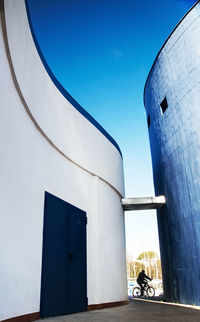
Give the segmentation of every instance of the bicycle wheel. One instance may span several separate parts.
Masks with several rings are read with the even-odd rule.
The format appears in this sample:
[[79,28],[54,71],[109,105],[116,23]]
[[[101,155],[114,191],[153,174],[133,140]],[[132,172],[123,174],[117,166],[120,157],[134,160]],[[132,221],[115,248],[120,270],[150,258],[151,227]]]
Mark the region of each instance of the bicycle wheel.
[[134,287],[132,293],[133,297],[138,298],[141,296],[141,289],[138,287]]
[[149,286],[146,291],[148,297],[153,297],[155,295],[155,291],[153,287]]

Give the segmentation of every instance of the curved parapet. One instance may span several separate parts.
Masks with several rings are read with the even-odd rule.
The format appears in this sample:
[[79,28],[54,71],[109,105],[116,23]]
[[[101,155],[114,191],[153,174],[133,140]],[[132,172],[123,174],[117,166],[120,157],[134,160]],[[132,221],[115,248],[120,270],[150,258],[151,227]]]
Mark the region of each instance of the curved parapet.
[[[52,82],[52,73],[46,70],[35,46],[28,19],[24,0],[0,0],[0,70],[1,99],[0,136],[1,155],[0,162],[0,213],[2,230],[0,236],[1,270],[0,305],[0,320],[15,319],[29,321],[39,318],[43,294],[50,294],[46,285],[46,274],[51,277],[51,267],[45,263],[47,253],[61,256],[68,268],[80,256],[85,266],[75,265],[74,270],[59,268],[63,271],[76,277],[73,284],[69,276],[65,278],[63,294],[67,294],[71,288],[73,296],[68,295],[68,313],[87,308],[101,307],[122,304],[127,300],[124,219],[121,198],[124,194],[123,162],[118,146],[114,141],[89,114],[75,104],[73,99],[66,98],[56,82]],[[80,308],[70,302],[75,294],[72,286],[76,285],[76,292],[81,293],[79,289],[80,285],[85,285],[84,298],[80,298]],[[54,246],[61,238],[63,250],[56,251]],[[54,260],[56,276],[61,276]],[[80,255],[79,245],[86,247]],[[78,281],[81,271],[84,280]],[[80,242],[79,236],[83,236],[84,243]],[[50,219],[50,229],[45,227]],[[56,298],[53,302],[64,303]],[[75,232],[79,231],[79,223],[82,235]],[[64,311],[59,310],[57,315]]]
[[166,205],[158,210],[158,223],[165,297],[170,301],[200,305],[200,291],[198,286],[200,282],[200,236],[199,232],[200,200],[200,192],[199,188],[200,174],[199,160],[200,156],[200,128],[199,123],[200,111],[199,107],[200,95],[200,45],[199,41],[200,27],[200,5],[199,0],[184,17],[180,22],[162,47],[153,65],[147,80],[144,93],[144,99],[148,122],[154,177],[155,193],[166,197]]
[[55,85],[58,89],[68,101],[69,102],[86,118],[111,142],[116,148],[122,156],[121,150],[116,142],[107,132],[88,112],[71,96],[57,79],[47,63],[41,49],[34,31],[34,28],[32,23],[31,14],[28,2],[28,0],[25,0],[28,17],[30,27],[35,44],[39,55],[48,74]]
[[[15,2],[5,1],[6,30],[11,61],[18,85],[18,89],[23,97],[26,107],[31,118],[48,140],[64,155],[82,168],[110,183],[122,195],[124,194],[122,162],[121,157],[121,152],[117,144],[105,130],[72,98],[55,78],[52,72],[45,62],[34,34],[33,34],[40,56],[39,56],[32,37],[25,7],[24,2],[15,1]],[[121,172],[121,177],[115,174]],[[30,84],[30,80],[35,80]],[[108,167],[108,163],[113,166]],[[23,33],[19,32],[24,29]],[[20,14],[21,19],[18,18]]]

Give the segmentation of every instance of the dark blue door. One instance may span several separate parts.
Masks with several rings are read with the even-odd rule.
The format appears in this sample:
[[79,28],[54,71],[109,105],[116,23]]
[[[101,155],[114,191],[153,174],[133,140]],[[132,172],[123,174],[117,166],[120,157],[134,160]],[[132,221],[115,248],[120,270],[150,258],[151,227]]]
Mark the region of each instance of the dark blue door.
[[41,301],[40,314],[42,318],[44,317],[68,314],[87,310],[87,290],[86,267],[86,213],[70,204],[56,197],[49,193],[45,192],[44,222],[43,241],[42,273],[41,288]]

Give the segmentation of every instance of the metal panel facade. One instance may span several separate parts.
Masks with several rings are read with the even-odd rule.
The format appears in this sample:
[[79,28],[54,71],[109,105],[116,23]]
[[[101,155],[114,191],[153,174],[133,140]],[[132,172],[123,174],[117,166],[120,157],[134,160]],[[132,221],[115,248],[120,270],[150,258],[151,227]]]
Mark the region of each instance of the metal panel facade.
[[[200,41],[200,5],[198,2],[180,23],[168,39],[157,56],[146,83],[144,97],[147,119],[150,118],[149,135],[151,148],[155,189],[156,195],[165,195],[167,202],[165,206],[158,210],[158,223],[163,275],[164,292],[167,299],[176,302],[200,305],[200,183]],[[166,97],[168,108],[163,112],[160,105]]]

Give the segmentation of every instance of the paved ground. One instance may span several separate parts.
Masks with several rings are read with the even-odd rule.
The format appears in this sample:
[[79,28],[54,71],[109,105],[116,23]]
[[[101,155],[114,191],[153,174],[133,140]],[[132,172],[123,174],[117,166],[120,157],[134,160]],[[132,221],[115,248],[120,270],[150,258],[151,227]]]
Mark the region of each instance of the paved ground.
[[[130,299],[130,303],[126,305],[114,308],[105,309],[101,310],[78,313],[60,317],[43,319],[42,322],[93,322],[97,321],[106,322],[123,322],[127,321],[144,322],[148,321],[157,322],[200,322],[200,310],[167,304],[160,302],[154,302]],[[37,320],[40,322],[42,320]]]

